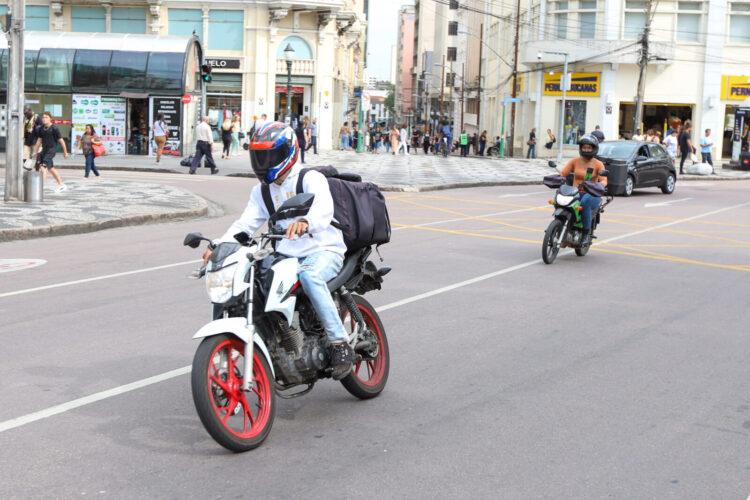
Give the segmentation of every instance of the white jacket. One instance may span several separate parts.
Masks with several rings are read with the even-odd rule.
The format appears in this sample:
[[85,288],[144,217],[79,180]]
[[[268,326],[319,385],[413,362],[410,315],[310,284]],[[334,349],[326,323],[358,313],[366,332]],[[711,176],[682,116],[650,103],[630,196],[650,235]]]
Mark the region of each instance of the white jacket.
[[[284,255],[301,258],[322,250],[332,251],[343,256],[346,250],[342,232],[331,225],[334,207],[327,179],[320,172],[308,171],[303,178],[303,192],[315,194],[314,201],[307,215],[297,218],[308,222],[308,232],[301,237],[296,237],[292,240],[287,239],[279,240],[275,250]],[[234,222],[218,242],[227,242],[236,241],[233,237],[236,233],[244,232],[251,236],[267,222],[269,215],[262,196],[260,183],[253,188],[246,208],[238,220]],[[275,210],[286,200],[296,195],[296,188],[299,171],[303,168],[299,164],[294,166],[289,174],[281,185],[272,182],[269,186]],[[285,228],[295,220],[288,219],[279,221],[280,225]]]

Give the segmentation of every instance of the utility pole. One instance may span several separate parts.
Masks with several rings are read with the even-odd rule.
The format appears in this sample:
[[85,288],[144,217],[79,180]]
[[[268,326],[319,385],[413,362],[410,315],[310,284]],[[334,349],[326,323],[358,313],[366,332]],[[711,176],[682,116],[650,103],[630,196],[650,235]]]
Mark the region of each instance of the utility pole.
[[24,51],[23,40],[25,9],[25,0],[12,0],[10,12],[12,16],[12,21],[9,27],[8,87],[7,116],[6,167],[4,201],[23,199],[22,175],[23,114],[24,96]]
[[464,127],[464,109],[465,105],[464,102],[465,80],[465,63],[462,63],[462,77],[461,100],[461,130],[463,133]]
[[652,18],[652,0],[648,0],[646,14],[646,24],[641,39],[641,56],[639,62],[640,71],[636,98],[634,124],[633,131],[640,131],[639,135],[642,135],[641,127],[643,108],[643,104],[645,89],[646,72],[648,61],[649,40],[650,26]]
[[[512,90],[512,96],[515,100],[517,96],[517,70],[518,52],[519,38],[520,16],[520,0],[517,0],[516,20],[515,35],[513,69]],[[511,107],[510,136],[508,151],[508,156],[513,158],[515,125],[516,103],[513,100]]]
[[476,116],[477,122],[477,129],[480,130],[480,115],[482,104],[481,100],[482,78],[482,51],[484,42],[483,41],[483,24],[480,24],[480,34],[479,41],[480,39],[479,50],[479,65],[477,91],[477,103],[478,103]]

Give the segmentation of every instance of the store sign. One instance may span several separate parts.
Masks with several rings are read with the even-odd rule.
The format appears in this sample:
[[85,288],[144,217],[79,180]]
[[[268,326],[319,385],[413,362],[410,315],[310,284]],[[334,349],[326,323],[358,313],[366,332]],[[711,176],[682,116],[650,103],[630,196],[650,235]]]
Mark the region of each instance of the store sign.
[[105,147],[107,154],[125,154],[126,118],[126,103],[125,98],[83,94],[73,94],[72,99],[72,151],[76,149],[81,136],[85,133],[86,125],[93,125],[95,132],[101,139]]
[[[163,151],[163,154],[178,156],[182,155],[181,146],[181,121],[182,101],[178,98],[159,98],[153,97],[151,105],[151,124],[155,123],[160,113],[164,115],[164,120],[169,130],[166,144]],[[155,144],[152,144],[152,149],[155,154],[156,149]]]
[[[293,93],[299,94],[303,94],[304,92],[304,87],[294,86],[291,87]],[[275,88],[275,92],[278,93],[287,93],[287,87],[285,86],[281,86],[277,85]]]
[[723,100],[728,100],[743,101],[750,98],[750,76],[738,76],[722,75],[721,98]]
[[[599,96],[600,88],[600,73],[572,73],[570,89],[566,92],[566,96],[581,97],[595,97]],[[554,74],[544,73],[544,95],[555,96],[562,96],[561,81],[562,73],[552,73]]]
[[516,75],[516,91],[515,95],[518,95],[524,92],[524,79],[525,75]]
[[222,70],[227,69],[240,69],[240,59],[222,59],[206,58],[206,63],[213,69],[218,69]]

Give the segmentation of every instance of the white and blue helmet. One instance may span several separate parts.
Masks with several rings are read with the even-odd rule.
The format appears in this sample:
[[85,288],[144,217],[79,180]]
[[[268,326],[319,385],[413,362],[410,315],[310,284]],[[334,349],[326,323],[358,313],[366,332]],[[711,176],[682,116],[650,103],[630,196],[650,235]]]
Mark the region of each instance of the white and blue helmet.
[[299,147],[296,136],[292,128],[282,122],[271,122],[262,125],[253,135],[249,144],[249,151],[252,169],[259,180],[263,183],[270,184],[283,175],[297,162]]

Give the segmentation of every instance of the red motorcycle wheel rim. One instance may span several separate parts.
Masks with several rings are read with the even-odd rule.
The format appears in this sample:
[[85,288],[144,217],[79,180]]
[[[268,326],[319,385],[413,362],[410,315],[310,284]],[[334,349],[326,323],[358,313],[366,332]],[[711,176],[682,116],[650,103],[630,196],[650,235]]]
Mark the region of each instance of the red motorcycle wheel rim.
[[[271,404],[271,390],[267,374],[261,364],[257,350],[253,351],[253,373],[255,385],[247,394],[241,390],[243,378],[236,373],[236,369],[244,369],[244,343],[236,339],[229,339],[216,346],[210,357],[207,373],[207,385],[213,409],[217,418],[229,432],[242,439],[248,439],[256,436],[267,426]],[[223,359],[227,361],[226,370],[222,370]],[[235,352],[237,357],[233,359]],[[217,367],[217,357],[219,362]]]
[[[369,386],[375,386],[379,384],[382,379],[385,368],[385,355],[383,345],[383,337],[378,323],[369,310],[359,305],[359,309],[367,325],[373,332],[376,336],[380,346],[377,357],[373,360],[363,360],[355,364],[352,369],[352,373],[362,385]],[[355,323],[353,317],[351,320],[353,329]]]

